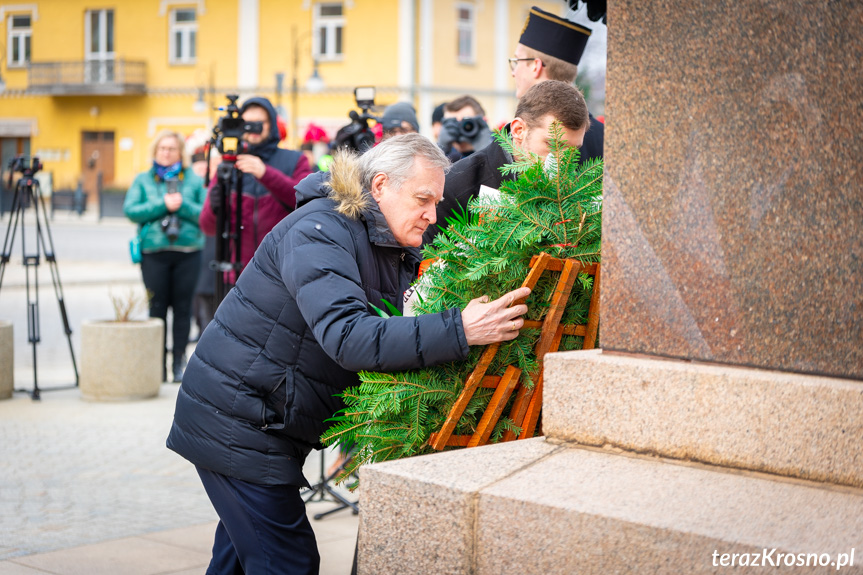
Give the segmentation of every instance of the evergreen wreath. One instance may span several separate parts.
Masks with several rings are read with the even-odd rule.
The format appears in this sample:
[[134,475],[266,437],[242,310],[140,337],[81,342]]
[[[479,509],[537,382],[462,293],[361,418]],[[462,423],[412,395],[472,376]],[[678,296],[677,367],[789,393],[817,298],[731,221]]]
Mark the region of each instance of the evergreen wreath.
[[[515,148],[507,133],[494,135],[502,147],[520,160],[501,168],[502,174],[520,174],[516,181],[504,180],[498,197],[475,198],[469,202],[468,213],[449,219],[449,226],[425,249],[424,256],[438,259],[416,283],[419,294],[416,313],[438,313],[452,307],[464,308],[470,300],[486,294],[493,300],[519,287],[528,273],[531,257],[543,252],[558,258],[573,258],[586,263],[600,262],[601,216],[603,166],[601,158],[581,163],[578,149],[565,146],[561,124],[552,122],[548,160]],[[433,452],[429,444],[430,434],[440,429],[485,347],[473,346],[466,360],[424,369],[394,373],[360,372],[361,384],[340,394],[347,406],[332,418],[333,424],[320,438],[325,445],[338,444],[356,449],[355,456],[338,479],[342,482],[364,464]],[[500,376],[511,363],[522,370],[523,381],[530,387],[529,375],[538,369],[534,349],[541,331],[537,329],[522,329],[518,338],[502,344],[486,374]],[[594,279],[582,273],[573,287],[561,324],[586,324]],[[478,388],[459,421],[454,434],[472,434],[495,390]],[[545,316],[557,279],[545,273],[527,299],[528,311],[526,319],[538,320]],[[489,442],[498,442],[505,430],[522,431],[503,415],[496,426]],[[581,349],[583,337],[564,335],[559,351]],[[398,312],[387,302],[390,312]]]

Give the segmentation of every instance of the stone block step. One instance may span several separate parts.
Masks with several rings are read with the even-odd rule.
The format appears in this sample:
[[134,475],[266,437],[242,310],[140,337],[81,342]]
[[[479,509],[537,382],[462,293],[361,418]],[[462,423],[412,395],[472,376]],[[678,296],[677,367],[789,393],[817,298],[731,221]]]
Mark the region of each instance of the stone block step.
[[775,564],[791,560],[795,573],[821,573],[841,567],[840,573],[863,573],[863,494],[861,490],[645,456],[636,456],[536,439],[448,452],[369,466],[362,471],[359,574],[421,573],[550,575],[631,573],[690,574],[715,573],[743,563]]
[[625,450],[858,487],[863,485],[863,382],[774,371],[712,365],[612,354],[599,349],[551,354],[545,360],[542,430],[548,438],[594,446],[611,445]]

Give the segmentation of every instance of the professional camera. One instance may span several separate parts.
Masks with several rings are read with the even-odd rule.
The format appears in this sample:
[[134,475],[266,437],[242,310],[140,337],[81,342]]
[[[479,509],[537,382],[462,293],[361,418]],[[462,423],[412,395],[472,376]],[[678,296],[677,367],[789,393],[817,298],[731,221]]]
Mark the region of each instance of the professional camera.
[[482,116],[465,117],[460,120],[456,118],[443,118],[438,143],[445,153],[449,153],[455,143],[469,143],[473,150],[477,151],[482,149],[491,143],[492,135],[487,123]]
[[[180,231],[180,220],[176,213],[170,213],[161,220],[160,224],[163,231],[166,235],[170,243],[174,243],[178,239]],[[167,188],[166,194],[172,194],[179,193],[179,180],[173,179],[165,181]]]
[[224,156],[235,156],[249,151],[249,144],[241,139],[246,133],[259,134],[263,133],[263,123],[246,121],[242,119],[240,109],[236,103],[239,95],[225,95],[229,102],[226,108],[219,108],[227,113],[219,119],[213,131],[212,145]]
[[38,157],[33,157],[29,163],[26,156],[16,156],[10,160],[8,167],[11,172],[19,172],[25,176],[32,176],[43,168],[43,166]]
[[38,157],[33,157],[29,164],[26,156],[16,156],[11,159],[8,165],[9,173],[7,185],[11,190],[13,186],[13,176],[16,171],[22,174],[24,178],[32,178],[43,166]]
[[442,121],[442,131],[446,131],[450,137],[450,142],[470,142],[474,141],[483,129],[487,130],[488,126],[482,116],[476,116],[472,117],[467,117],[460,120],[456,118],[444,118]]
[[361,115],[352,109],[349,113],[352,122],[338,130],[333,140],[332,149],[344,147],[362,153],[375,145],[375,135],[368,124],[369,119],[380,123],[379,118],[370,114],[369,110],[374,106],[375,92],[375,87],[357,87],[354,91],[356,104],[361,110]]

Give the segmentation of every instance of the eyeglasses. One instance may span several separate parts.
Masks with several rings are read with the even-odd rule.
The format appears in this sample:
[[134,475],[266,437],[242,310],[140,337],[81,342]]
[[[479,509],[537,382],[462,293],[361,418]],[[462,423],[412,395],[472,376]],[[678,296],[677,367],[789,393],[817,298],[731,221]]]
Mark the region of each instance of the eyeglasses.
[[508,60],[512,73],[516,68],[517,66],[519,61],[532,61],[536,58],[509,58]]

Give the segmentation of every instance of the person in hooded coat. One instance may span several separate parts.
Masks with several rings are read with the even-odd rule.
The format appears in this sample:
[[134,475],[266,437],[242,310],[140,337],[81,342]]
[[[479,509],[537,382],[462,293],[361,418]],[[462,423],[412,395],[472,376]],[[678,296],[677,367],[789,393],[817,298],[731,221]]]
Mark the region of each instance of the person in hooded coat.
[[435,204],[441,200],[448,160],[432,141],[420,134],[405,134],[388,140],[359,156],[344,149],[337,154],[330,171],[315,173],[296,187],[302,206],[284,219],[267,236],[205,330],[188,365],[178,397],[167,446],[194,464],[219,517],[209,574],[270,573],[317,574],[320,559],[299,489],[309,485],[302,473],[303,462],[312,449],[322,449],[319,438],[330,424],[327,420],[345,405],[337,394],[359,383],[358,371],[400,371],[466,359],[470,346],[515,339],[528,307],[514,302],[529,295],[529,288],[519,288],[489,303],[487,296],[473,300],[464,308],[416,317],[380,317],[370,306],[384,307],[384,298],[401,309],[404,292],[417,276],[423,231],[435,218]]
[[[241,117],[248,122],[261,121],[264,127],[261,134],[246,133],[243,137],[250,145],[249,154],[239,154],[235,164],[242,176],[242,191],[243,195],[241,220],[243,227],[240,245],[242,253],[227,255],[241,264],[241,269],[247,265],[259,244],[270,230],[296,207],[295,186],[311,172],[308,160],[301,152],[279,148],[280,137],[277,128],[277,113],[268,99],[261,97],[254,97],[245,101],[241,108]],[[217,178],[212,178],[199,222],[204,233],[210,236],[216,235],[217,213],[221,208],[221,193]],[[231,193],[228,209],[231,217],[230,229],[235,229],[236,209],[236,194]]]

